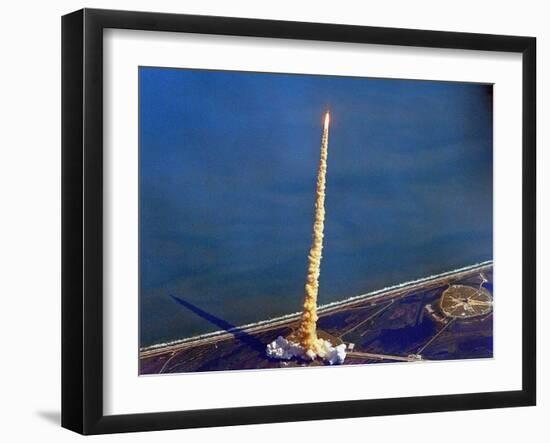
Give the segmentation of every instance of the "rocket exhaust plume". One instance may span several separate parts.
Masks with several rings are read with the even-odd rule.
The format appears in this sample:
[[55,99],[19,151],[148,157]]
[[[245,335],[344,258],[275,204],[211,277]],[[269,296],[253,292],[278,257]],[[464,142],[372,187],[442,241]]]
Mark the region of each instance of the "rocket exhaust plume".
[[325,198],[328,145],[330,115],[328,110],[325,115],[321,147],[320,160],[317,181],[314,224],[313,229],[312,243],[308,258],[308,266],[302,317],[298,333],[300,344],[307,352],[313,355],[318,355],[323,342],[318,339],[316,325],[318,317],[317,310],[317,301],[322,253],[323,246],[325,210],[324,204]]
[[325,211],[324,205],[325,197],[329,129],[330,117],[328,110],[325,115],[318,175],[317,180],[315,211],[312,242],[308,258],[308,266],[302,315],[300,325],[296,333],[287,338],[279,337],[267,345],[266,352],[267,356],[274,359],[289,360],[293,358],[299,358],[307,360],[313,360],[319,357],[329,364],[342,364],[346,356],[346,346],[343,342],[335,347],[329,340],[317,337],[317,301],[323,244]]

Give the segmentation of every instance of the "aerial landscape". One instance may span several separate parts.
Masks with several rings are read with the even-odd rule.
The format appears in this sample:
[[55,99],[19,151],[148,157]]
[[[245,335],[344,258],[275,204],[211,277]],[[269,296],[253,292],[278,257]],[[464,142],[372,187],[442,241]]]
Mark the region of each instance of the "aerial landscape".
[[[348,350],[344,364],[381,363],[492,357],[492,296],[481,300],[488,310],[474,309],[463,315],[463,306],[468,306],[468,296],[459,308],[462,312],[456,317],[445,312],[442,305],[443,293],[450,287],[463,286],[477,288],[483,284],[484,289],[492,289],[492,265],[488,263],[400,288],[395,288],[365,297],[361,297],[321,309],[318,326],[334,344],[344,343]],[[151,374],[241,369],[278,368],[283,367],[321,365],[320,361],[308,362],[297,359],[288,361],[265,358],[265,345],[280,336],[292,335],[297,327],[298,315],[287,318],[247,327],[228,328],[219,333],[190,340],[145,350],[141,352],[140,369],[142,374]],[[216,325],[216,320],[190,306],[206,319]],[[474,302],[480,296],[472,296],[469,300]],[[462,301],[450,300],[453,305],[457,305]],[[217,323],[222,328],[227,325]]]
[[492,85],[444,82],[140,67],[140,375],[216,371],[476,359],[493,357],[492,167]]

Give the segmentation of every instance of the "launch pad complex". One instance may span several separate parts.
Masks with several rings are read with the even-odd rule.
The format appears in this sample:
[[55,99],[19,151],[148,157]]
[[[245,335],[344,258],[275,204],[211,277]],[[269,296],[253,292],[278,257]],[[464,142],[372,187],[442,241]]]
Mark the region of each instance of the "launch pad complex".
[[[326,339],[335,345],[346,344],[347,354],[344,365],[442,360],[493,358],[493,265],[491,261],[480,264],[359,296],[318,308],[317,330],[319,338]],[[291,337],[300,327],[301,312],[288,316],[159,346],[140,349],[140,375],[233,370],[316,366],[326,365],[321,359],[309,361],[299,359],[283,360],[266,358],[266,345],[279,337]]]

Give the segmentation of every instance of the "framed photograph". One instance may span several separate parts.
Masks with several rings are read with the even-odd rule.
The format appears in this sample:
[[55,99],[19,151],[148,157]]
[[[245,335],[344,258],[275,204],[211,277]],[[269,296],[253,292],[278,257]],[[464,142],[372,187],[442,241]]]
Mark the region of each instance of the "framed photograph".
[[92,434],[535,405],[536,398],[535,275],[535,109],[536,38],[218,17],[83,9],[62,18],[62,223],[62,426],[83,434]]

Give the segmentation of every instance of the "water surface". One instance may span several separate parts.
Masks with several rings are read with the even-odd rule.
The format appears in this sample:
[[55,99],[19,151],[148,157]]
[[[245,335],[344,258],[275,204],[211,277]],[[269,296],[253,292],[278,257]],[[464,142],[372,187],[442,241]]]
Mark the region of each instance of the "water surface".
[[328,107],[331,112],[327,185],[324,256],[321,270],[319,302],[323,304],[417,278],[492,259],[492,86],[480,84],[189,70],[141,67],[139,71],[140,121],[140,333],[141,347],[216,330],[216,325],[174,301],[177,296],[228,324],[241,325],[300,310],[310,242],[323,113]]

